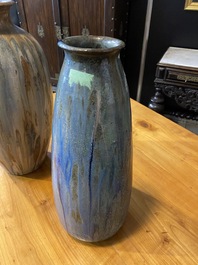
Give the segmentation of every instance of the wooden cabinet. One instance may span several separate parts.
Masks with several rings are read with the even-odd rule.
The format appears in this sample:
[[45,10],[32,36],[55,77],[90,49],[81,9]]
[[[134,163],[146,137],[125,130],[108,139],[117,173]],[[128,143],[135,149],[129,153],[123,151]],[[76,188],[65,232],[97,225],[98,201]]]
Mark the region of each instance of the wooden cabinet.
[[17,0],[17,6],[20,24],[20,26],[29,32],[35,37],[42,47],[45,53],[48,62],[50,73],[52,84],[56,84],[57,77],[60,70],[60,66],[62,61],[62,55],[57,46],[57,40],[55,28],[54,23],[54,13],[53,8],[52,1],[46,0]]
[[123,0],[50,0],[15,0],[17,7],[20,24],[21,27],[25,29],[33,35],[41,45],[44,51],[48,61],[52,84],[55,84],[62,64],[63,54],[57,45],[57,40],[63,39],[68,36],[84,34],[87,35],[104,35],[119,38],[126,42],[127,30],[127,24],[129,5],[129,1]]

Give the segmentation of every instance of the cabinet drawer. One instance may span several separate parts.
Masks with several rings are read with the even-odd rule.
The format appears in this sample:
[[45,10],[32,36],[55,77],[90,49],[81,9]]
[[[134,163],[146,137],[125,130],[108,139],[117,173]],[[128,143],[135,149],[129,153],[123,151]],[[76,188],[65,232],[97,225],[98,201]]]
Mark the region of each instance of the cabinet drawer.
[[198,73],[187,72],[183,71],[178,71],[167,69],[167,73],[165,77],[165,80],[168,81],[173,81],[178,82],[182,84],[184,83],[187,84],[195,84],[193,85],[197,84],[198,86]]

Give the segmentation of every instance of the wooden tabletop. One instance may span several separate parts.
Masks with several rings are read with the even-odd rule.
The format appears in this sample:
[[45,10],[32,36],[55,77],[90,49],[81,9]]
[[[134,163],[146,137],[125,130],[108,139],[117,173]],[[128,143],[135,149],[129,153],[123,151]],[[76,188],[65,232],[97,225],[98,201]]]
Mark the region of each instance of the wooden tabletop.
[[50,153],[42,167],[34,173],[22,177],[9,175],[1,166],[0,171],[0,265],[14,264],[27,265],[55,265],[64,264],[118,265],[165,264],[169,265],[198,264],[198,137],[194,134],[138,103],[133,100],[132,104],[133,116],[133,182],[131,202],[127,218],[123,226],[116,235],[105,241],[98,243],[84,243],[70,237],[61,225],[58,218],[54,204],[52,189],[50,163]]

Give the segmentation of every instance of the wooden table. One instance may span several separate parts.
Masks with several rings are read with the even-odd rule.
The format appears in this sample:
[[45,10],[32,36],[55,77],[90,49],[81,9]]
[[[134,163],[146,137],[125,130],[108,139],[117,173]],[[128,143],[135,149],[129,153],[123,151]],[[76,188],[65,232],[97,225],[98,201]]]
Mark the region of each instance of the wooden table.
[[134,101],[132,102],[133,116],[133,187],[129,213],[123,226],[115,236],[103,242],[93,244],[80,242],[70,237],[60,224],[53,201],[50,165],[50,154],[41,168],[36,172],[22,177],[9,175],[0,167],[0,265],[10,264],[31,265],[88,264],[95,265],[114,264],[112,265],[171,264],[198,264],[198,137],[185,129],[138,103]]

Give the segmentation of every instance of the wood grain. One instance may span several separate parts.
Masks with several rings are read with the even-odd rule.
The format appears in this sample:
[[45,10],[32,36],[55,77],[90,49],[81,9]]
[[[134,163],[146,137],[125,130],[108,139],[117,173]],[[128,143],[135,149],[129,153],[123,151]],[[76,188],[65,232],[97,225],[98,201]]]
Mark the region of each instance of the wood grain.
[[43,264],[48,265],[53,264],[98,264],[102,265],[109,264],[127,265],[138,264],[168,264],[198,264],[198,183],[197,179],[198,171],[197,155],[198,151],[198,137],[190,132],[138,103],[133,100],[132,104],[133,116],[133,189],[129,212],[125,223],[116,235],[108,240],[95,244],[83,243],[70,237],[59,222],[54,204],[51,184],[50,153],[42,168],[36,172],[22,177],[8,175],[1,167],[0,170],[0,264],[4,265],[11,264]]

